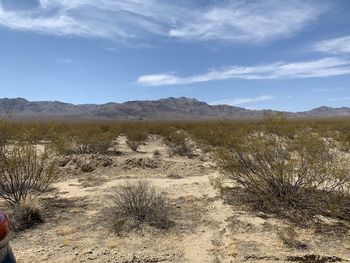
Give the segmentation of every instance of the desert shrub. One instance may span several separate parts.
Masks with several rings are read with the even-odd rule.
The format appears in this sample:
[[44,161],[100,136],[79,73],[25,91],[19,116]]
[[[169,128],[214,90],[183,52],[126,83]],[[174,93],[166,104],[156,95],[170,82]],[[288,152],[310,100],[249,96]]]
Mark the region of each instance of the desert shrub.
[[348,162],[332,151],[322,138],[309,132],[302,132],[293,138],[280,136],[267,130],[247,135],[244,142],[241,141],[234,146],[219,150],[216,156],[219,165],[228,178],[238,183],[245,190],[247,202],[253,204],[255,208],[262,209],[294,217],[298,215],[312,217],[317,214],[328,214],[332,211],[339,211],[336,200],[339,195],[346,196],[348,192],[350,179]]
[[350,150],[350,133],[346,132],[343,132],[338,136],[337,141],[338,141],[340,145],[339,145],[340,150],[347,152],[349,152]]
[[56,136],[52,141],[52,145],[55,150],[60,154],[105,154],[112,145],[113,135],[109,133],[103,133],[100,129],[86,128],[88,129],[78,130],[73,134],[69,135],[67,134],[63,134],[60,136]]
[[6,118],[2,117],[0,117],[0,150],[4,150],[3,149],[13,137],[13,128],[11,124]]
[[24,230],[32,227],[42,222],[43,222],[42,213],[42,208],[39,203],[37,199],[25,199],[20,202],[14,206],[13,206],[9,215],[10,220],[11,224],[10,226],[12,230],[16,232]]
[[220,197],[224,196],[223,195],[224,189],[225,189],[224,184],[224,177],[222,176],[210,176],[209,179],[209,183],[213,188],[215,190],[219,192]]
[[140,145],[144,143],[147,139],[148,138],[148,134],[146,132],[138,130],[139,129],[135,129],[133,130],[129,130],[126,136],[127,138],[127,144],[130,148],[131,150],[136,151],[137,151]]
[[47,190],[50,185],[57,177],[56,162],[51,157],[48,151],[45,151],[41,153],[33,146],[27,145],[21,146],[13,146],[7,149],[7,152],[0,152],[0,197],[4,199],[8,203],[13,206],[25,200],[30,197],[35,198]]
[[263,120],[261,124],[262,126],[262,130],[270,134],[274,134],[281,137],[286,137],[292,139],[293,139],[296,134],[297,130],[296,129],[296,123],[293,123],[287,120],[285,116],[281,113],[273,114],[269,113],[265,113],[264,116]]
[[176,155],[188,157],[192,157],[194,155],[193,151],[193,147],[189,144],[186,133],[182,131],[177,131],[172,133],[164,139],[165,143],[168,147],[168,152],[170,156]]
[[135,229],[139,229],[143,224],[147,224],[158,229],[166,229],[171,226],[171,222],[169,219],[170,207],[166,198],[162,195],[157,193],[155,189],[145,182],[141,181],[132,184],[127,183],[117,188],[112,197],[112,203],[110,209],[110,217],[112,228],[116,233],[128,232]]
[[85,137],[76,138],[76,139],[73,143],[73,153],[80,154],[103,154],[107,152],[107,151],[111,146],[111,139],[107,137],[95,136],[86,136],[88,137],[83,136]]
[[68,138],[64,135],[60,135],[62,136],[55,136],[50,143],[50,146],[57,154],[62,155],[66,155],[73,154],[73,148],[72,150],[73,141]]
[[290,248],[301,249],[307,249],[308,246],[304,243],[299,240],[299,235],[293,226],[287,226],[287,227],[279,229],[278,228],[277,235],[280,238],[284,245]]

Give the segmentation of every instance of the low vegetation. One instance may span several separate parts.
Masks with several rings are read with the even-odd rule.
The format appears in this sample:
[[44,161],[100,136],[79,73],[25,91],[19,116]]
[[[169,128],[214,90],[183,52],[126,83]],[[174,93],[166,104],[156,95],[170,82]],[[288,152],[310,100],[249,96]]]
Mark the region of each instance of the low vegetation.
[[72,134],[68,135],[66,134],[56,135],[52,138],[51,142],[54,150],[60,154],[67,154],[65,155],[74,154],[103,154],[107,153],[112,144],[113,139],[115,139],[113,134],[108,132],[103,132],[103,130],[96,127],[91,127],[83,130],[77,130]]
[[123,232],[128,232],[139,229],[145,224],[158,229],[167,229],[171,226],[171,222],[169,218],[170,212],[170,207],[166,198],[161,194],[157,193],[153,187],[144,181],[139,181],[132,184],[126,183],[116,189],[112,198],[112,203],[109,209],[109,217],[113,231],[120,235]]
[[139,146],[143,144],[147,139],[148,138],[148,134],[142,131],[136,130],[134,131],[130,130],[127,134],[127,143],[131,150],[135,151],[136,152],[138,150]]
[[296,219],[313,217],[320,214],[338,216],[344,212],[343,200],[347,199],[350,187],[350,169],[349,162],[340,154],[334,151],[323,138],[309,130],[302,130],[292,135],[290,134],[280,133],[279,125],[271,126],[270,119],[268,125],[259,131],[255,131],[248,133],[243,137],[237,139],[234,145],[219,150],[216,156],[219,166],[228,178],[239,184],[244,190],[244,202],[251,204],[257,209],[276,213]]
[[42,209],[37,199],[30,199],[28,198],[13,206],[11,210],[9,215],[11,224],[10,226],[12,230],[16,232],[24,230],[35,226],[43,222]]
[[[11,122],[3,118],[0,121],[0,177],[0,197],[13,206],[29,198],[36,197],[45,191],[58,175],[51,154],[46,150],[42,153],[38,152],[36,147],[45,145],[58,155],[79,154],[108,154],[116,144],[116,138],[120,135],[125,135],[129,147],[135,152],[152,134],[162,138],[170,156],[194,157],[194,144],[204,152],[212,155],[228,180],[237,184],[245,190],[242,198],[246,204],[251,204],[253,208],[270,212],[293,218],[307,217],[312,218],[319,214],[342,218],[349,218],[350,205],[349,190],[349,161],[344,158],[344,153],[348,151],[350,143],[350,123],[348,119],[319,120],[292,120],[277,116],[267,115],[264,120],[245,121],[171,122],[114,122],[110,121],[90,122]],[[225,191],[222,178],[211,182],[219,191],[222,196]],[[157,149],[153,154],[154,159],[160,158],[160,153]],[[169,173],[169,178],[177,178],[175,174]],[[133,188],[125,186],[120,192]],[[155,193],[151,190],[150,197],[154,198]],[[140,189],[149,188],[138,185]],[[115,224],[123,224],[121,220]],[[233,189],[230,195],[235,195]]]
[[178,156],[191,157],[193,156],[193,148],[190,144],[188,140],[188,136],[185,132],[181,131],[175,131],[177,132],[173,132],[167,136],[164,140],[165,144],[168,146],[168,150],[169,156],[180,155]]
[[28,228],[42,221],[41,214],[41,210],[37,198],[46,191],[51,184],[57,177],[58,174],[55,162],[46,150],[40,153],[33,145],[14,145],[3,148],[0,154],[0,197],[10,206],[11,227],[16,231]]
[[36,198],[47,190],[50,185],[57,177],[57,171],[55,162],[51,157],[48,151],[44,150],[41,154],[34,146],[30,145],[18,146],[15,145],[0,153],[0,197],[4,199],[9,204],[13,206],[29,198]]
[[[256,241],[270,231],[268,240],[279,245],[275,257],[261,253],[258,260],[280,260],[281,251],[308,252],[312,253],[319,244],[326,246],[329,239],[347,241],[350,219],[350,163],[349,159],[350,125],[349,119],[317,120],[293,120],[267,115],[264,120],[246,121],[170,122],[18,122],[0,119],[0,191],[1,203],[9,213],[12,230],[20,231],[33,227],[44,221],[52,220],[33,233],[49,229],[50,234],[43,234],[44,238],[61,235],[51,243],[51,247],[62,246],[62,251],[73,253],[79,252],[77,258],[94,257],[95,251],[86,251],[82,246],[73,252],[68,242],[82,238],[81,245],[92,244],[85,232],[94,231],[100,241],[106,233],[99,227],[104,227],[117,235],[108,236],[99,246],[104,248],[95,255],[110,257],[103,251],[127,251],[137,243],[137,250],[153,252],[154,244],[162,240],[167,240],[162,248],[168,254],[163,261],[172,260],[189,246],[186,257],[203,243],[203,255],[207,251],[218,260],[255,260],[253,253],[261,248]],[[301,256],[289,259],[296,261],[314,259],[327,259],[317,255]],[[54,185],[59,191],[48,191],[60,172],[65,180]],[[158,187],[169,192],[171,203],[163,193],[157,191]],[[97,228],[94,220],[97,215],[103,219]],[[126,182],[115,189],[110,187],[120,184],[120,178],[126,178]],[[134,180],[137,178],[149,178],[149,183]],[[164,259],[148,257],[143,261]],[[338,255],[342,256],[347,252],[345,247]],[[106,207],[96,213],[98,206]],[[157,189],[151,183],[154,177]],[[15,240],[21,246],[25,241]],[[134,153],[125,149],[126,144]],[[123,235],[131,235],[130,241]],[[151,243],[144,246],[145,239]],[[170,246],[177,248],[169,251]],[[141,232],[142,236],[134,237]]]
[[280,229],[277,232],[277,236],[280,238],[284,245],[288,247],[288,248],[301,249],[306,249],[308,248],[307,244],[306,244],[299,240],[299,235],[296,230],[293,226],[287,226],[287,227]]

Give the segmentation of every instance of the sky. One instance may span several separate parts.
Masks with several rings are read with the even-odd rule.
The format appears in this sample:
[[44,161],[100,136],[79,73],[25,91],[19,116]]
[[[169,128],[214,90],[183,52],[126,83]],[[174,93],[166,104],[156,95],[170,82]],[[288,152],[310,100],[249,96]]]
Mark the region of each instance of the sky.
[[324,105],[334,107],[350,106],[350,1],[344,0],[220,0],[0,0],[0,97],[22,97],[32,101],[54,100],[78,104],[89,103],[125,102],[131,100],[153,100],[169,97],[190,97],[213,105],[225,104],[252,109],[270,109],[286,111],[303,111]]

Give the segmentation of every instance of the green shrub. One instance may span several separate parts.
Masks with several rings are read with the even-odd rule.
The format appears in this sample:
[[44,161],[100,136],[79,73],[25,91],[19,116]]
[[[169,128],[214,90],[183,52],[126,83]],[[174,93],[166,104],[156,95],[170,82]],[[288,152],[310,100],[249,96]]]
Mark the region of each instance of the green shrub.
[[41,154],[34,146],[27,145],[23,146],[13,146],[8,148],[6,152],[0,152],[0,197],[4,199],[8,203],[13,206],[29,198],[35,198],[44,193],[53,181],[57,178],[58,172],[56,168],[56,162],[51,158],[50,154],[46,150]]

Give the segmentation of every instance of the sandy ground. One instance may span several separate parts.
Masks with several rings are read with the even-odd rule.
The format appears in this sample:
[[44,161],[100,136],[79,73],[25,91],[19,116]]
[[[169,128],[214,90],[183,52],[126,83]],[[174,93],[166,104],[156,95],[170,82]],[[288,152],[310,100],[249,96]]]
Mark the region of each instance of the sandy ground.
[[[205,157],[195,157],[190,159],[182,157],[168,157],[164,146],[155,140],[141,147],[138,153],[130,152],[124,141],[120,139],[118,149],[123,155],[110,157],[112,164],[97,166],[96,170],[84,173],[78,170],[80,157],[74,162],[70,161],[66,166],[64,177],[54,185],[55,190],[44,196],[42,202],[44,209],[45,223],[16,235],[10,243],[19,262],[174,262],[214,263],[225,262],[350,262],[350,240],[348,228],[341,233],[332,230],[318,235],[314,229],[297,229],[300,241],[307,244],[307,249],[290,248],[283,244],[276,232],[280,229],[286,227],[288,223],[272,217],[252,214],[242,208],[223,203],[217,191],[209,184],[209,179],[220,175],[214,164]],[[102,211],[107,205],[114,187],[124,182],[145,179],[170,199],[173,210],[174,227],[165,233],[151,228],[120,237],[110,232],[103,218]],[[155,159],[152,152],[156,149],[160,151],[161,156]],[[180,179],[170,179],[168,174],[176,174]],[[312,260],[318,257],[323,257],[321,261]],[[87,160],[99,158],[87,156]]]

